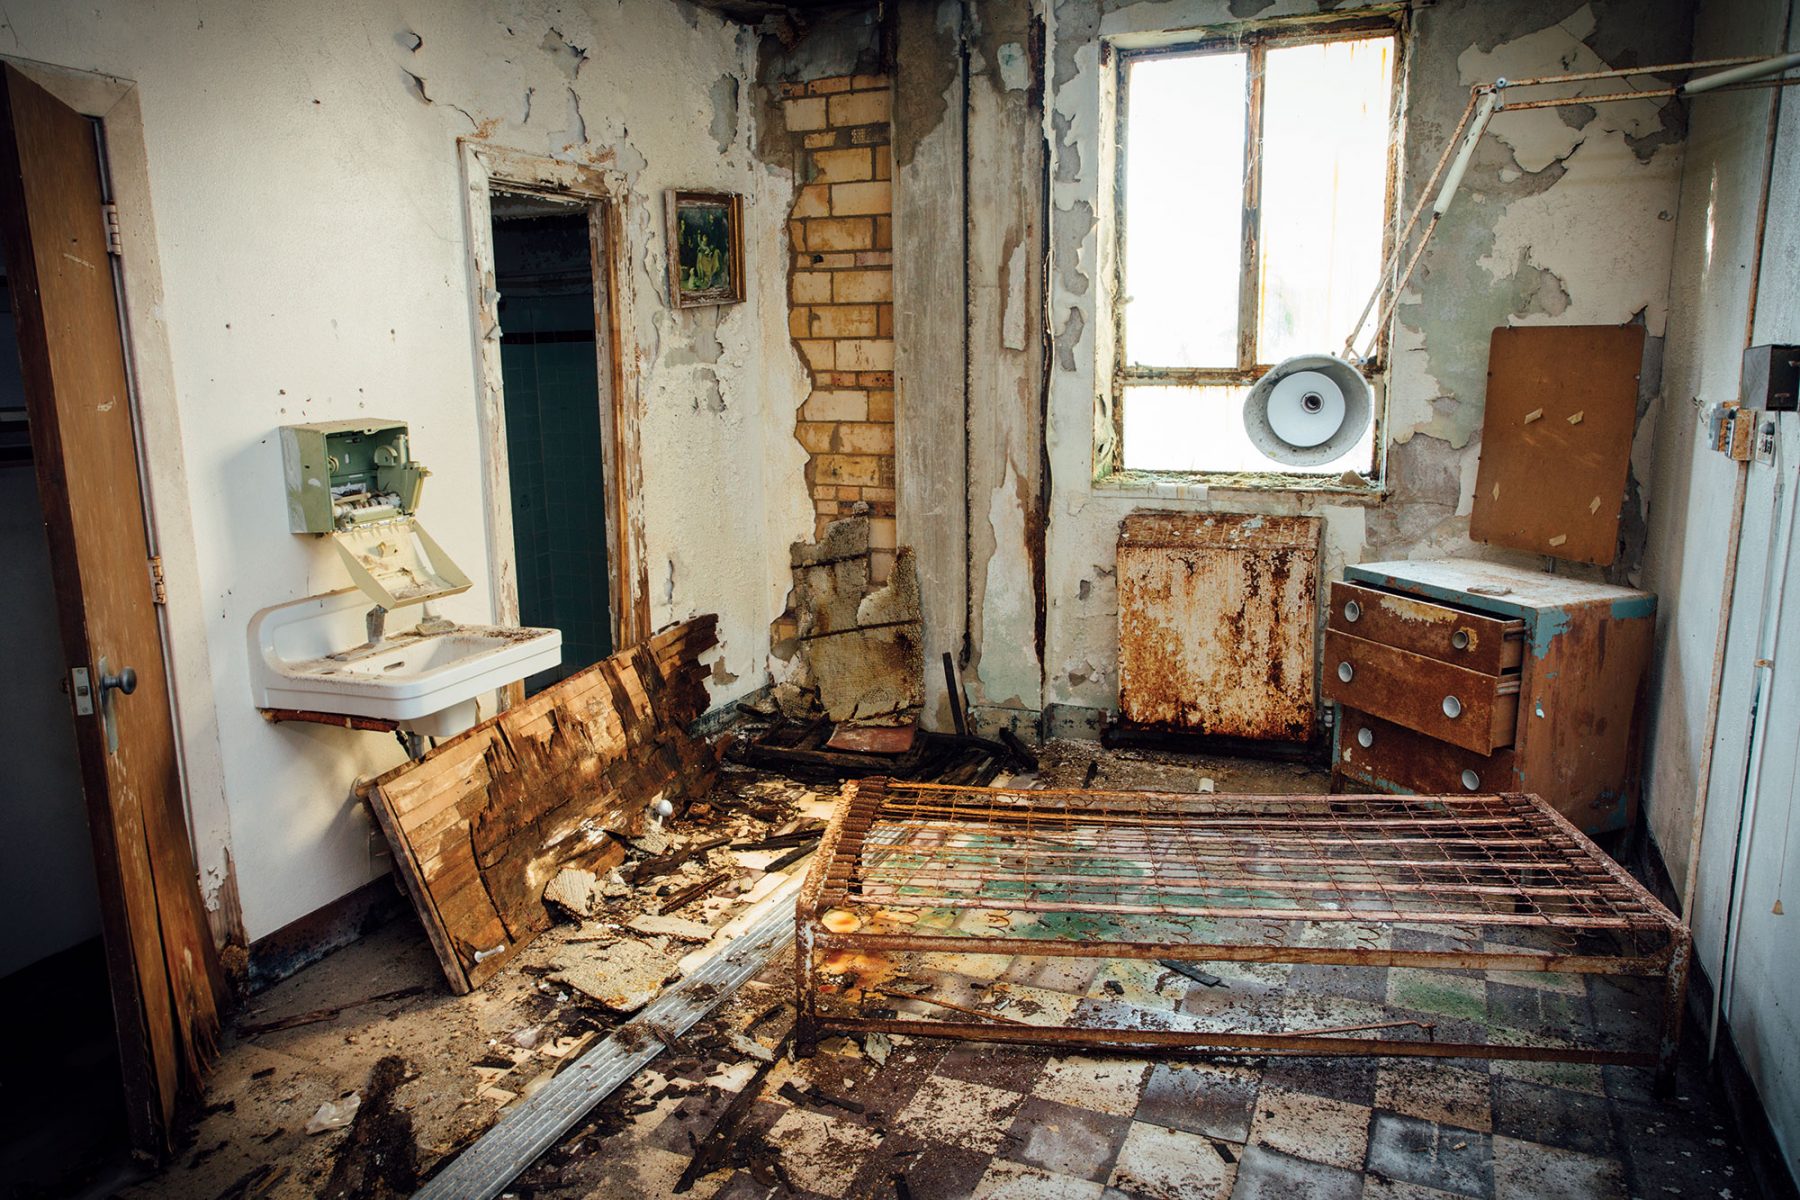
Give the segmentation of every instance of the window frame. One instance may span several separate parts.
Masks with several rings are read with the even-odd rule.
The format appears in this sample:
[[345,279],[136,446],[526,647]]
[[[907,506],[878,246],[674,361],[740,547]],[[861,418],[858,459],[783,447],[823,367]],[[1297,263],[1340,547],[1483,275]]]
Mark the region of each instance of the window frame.
[[[1111,442],[1099,467],[1099,476],[1172,476],[1201,481],[1222,475],[1241,482],[1244,473],[1220,470],[1172,471],[1130,470],[1124,465],[1126,391],[1130,385],[1251,386],[1276,364],[1257,364],[1261,238],[1262,131],[1266,56],[1271,48],[1385,36],[1394,38],[1382,238],[1383,288],[1391,286],[1404,135],[1408,40],[1406,14],[1402,11],[1344,18],[1275,22],[1153,45],[1114,44],[1111,212],[1113,228],[1111,413]],[[1228,367],[1168,367],[1131,364],[1125,335],[1128,135],[1131,65],[1146,60],[1236,52],[1246,54],[1244,173],[1239,235],[1238,364]],[[1368,488],[1379,489],[1385,476],[1384,405],[1378,403],[1372,420],[1375,448],[1371,467],[1357,472],[1370,478]],[[1377,329],[1371,357],[1361,366],[1372,383],[1385,381],[1393,319]],[[1323,490],[1334,477],[1275,469],[1257,473],[1279,488]],[[1336,354],[1341,347],[1331,346],[1320,350]]]

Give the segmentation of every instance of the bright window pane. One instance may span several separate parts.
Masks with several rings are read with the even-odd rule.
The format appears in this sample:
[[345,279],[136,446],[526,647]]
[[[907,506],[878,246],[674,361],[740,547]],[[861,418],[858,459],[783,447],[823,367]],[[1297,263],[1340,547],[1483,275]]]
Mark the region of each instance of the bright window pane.
[[1259,361],[1268,365],[1301,353],[1339,353],[1379,275],[1386,208],[1387,160],[1395,41],[1390,36],[1273,48],[1266,55],[1263,139]]
[[1271,472],[1339,477],[1347,471],[1368,473],[1373,467],[1373,426],[1350,451],[1335,461],[1308,469],[1284,465],[1264,456],[1250,440],[1243,423],[1242,406],[1250,387],[1230,385],[1194,387],[1158,385],[1129,385],[1125,390],[1124,468],[1128,470],[1184,472]]
[[1170,367],[1231,367],[1237,365],[1246,59],[1241,53],[1138,60],[1129,67],[1126,142],[1125,215],[1125,349],[1129,363]]

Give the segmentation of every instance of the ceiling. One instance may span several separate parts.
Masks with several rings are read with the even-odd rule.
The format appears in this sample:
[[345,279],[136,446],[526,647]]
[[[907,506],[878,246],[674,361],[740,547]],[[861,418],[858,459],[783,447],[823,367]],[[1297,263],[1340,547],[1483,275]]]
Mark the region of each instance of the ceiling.
[[878,0],[688,0],[698,7],[713,11],[728,19],[754,25],[770,17],[786,18],[801,26],[807,25],[809,16],[834,12],[877,7]]

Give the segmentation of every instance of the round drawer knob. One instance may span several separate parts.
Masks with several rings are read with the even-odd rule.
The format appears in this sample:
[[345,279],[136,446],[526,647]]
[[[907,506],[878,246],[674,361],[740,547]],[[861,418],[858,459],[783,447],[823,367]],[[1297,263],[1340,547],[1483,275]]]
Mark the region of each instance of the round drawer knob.
[[1347,622],[1355,623],[1360,617],[1361,613],[1360,604],[1355,600],[1350,600],[1344,606],[1343,613]]
[[1452,647],[1459,651],[1465,650],[1469,647],[1471,639],[1467,630],[1459,629],[1452,634],[1451,641]]
[[1346,661],[1341,661],[1337,669],[1337,673],[1340,680],[1345,683],[1351,682],[1354,676],[1354,670],[1351,664]]
[[1461,774],[1461,783],[1465,789],[1472,792],[1478,790],[1480,786],[1480,776],[1472,769],[1465,769]]
[[1445,697],[1442,703],[1442,710],[1447,718],[1454,719],[1458,718],[1462,711],[1462,706],[1458,698],[1452,694]]
[[1371,747],[1374,739],[1371,730],[1365,727],[1358,730],[1356,736],[1356,740],[1359,746],[1366,748]]

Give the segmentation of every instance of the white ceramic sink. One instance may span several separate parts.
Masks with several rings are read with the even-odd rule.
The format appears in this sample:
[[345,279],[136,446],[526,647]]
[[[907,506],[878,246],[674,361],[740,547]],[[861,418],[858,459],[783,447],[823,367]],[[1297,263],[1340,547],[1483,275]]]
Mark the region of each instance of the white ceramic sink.
[[364,619],[372,602],[355,588],[262,609],[251,621],[249,631],[253,691],[258,708],[297,710],[390,719],[415,732],[441,738],[468,728],[479,718],[478,701],[495,690],[560,663],[562,638],[560,630],[516,627],[452,626],[443,631],[423,632],[417,627],[422,607],[412,606],[387,614],[387,632],[379,644],[368,644]]

